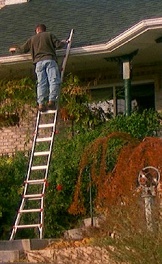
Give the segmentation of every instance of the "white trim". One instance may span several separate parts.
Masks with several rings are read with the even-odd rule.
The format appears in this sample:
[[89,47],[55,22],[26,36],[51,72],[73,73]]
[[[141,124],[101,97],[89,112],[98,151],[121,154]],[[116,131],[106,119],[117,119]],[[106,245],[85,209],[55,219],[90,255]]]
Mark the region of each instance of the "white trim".
[[141,35],[147,31],[154,29],[162,28],[162,18],[158,18],[154,19],[150,19],[144,20],[135,25],[122,33],[113,39],[104,44],[102,44],[87,46],[79,48],[73,48],[71,52],[71,54],[77,54],[81,53],[81,54],[85,55],[85,53],[102,53],[106,51],[109,53],[115,50],[121,46],[122,46],[128,42],[129,42],[138,36]]
[[18,62],[23,62],[32,60],[31,59],[31,55],[29,54],[24,54],[22,55],[14,55],[14,56],[12,55],[4,57],[0,57],[0,64],[7,64],[11,63],[9,64],[14,64]]
[[[89,55],[105,53],[111,53],[115,50],[134,39],[135,38],[140,35],[150,30],[157,29],[162,29],[162,18],[158,18],[154,19],[150,19],[144,20],[140,22],[124,32],[113,39],[105,43],[94,45],[86,46],[75,48],[71,48],[70,53],[71,56]],[[23,61],[27,61],[31,60],[31,56],[28,54],[24,54],[22,55],[17,55],[4,57],[0,57],[0,64],[23,62]],[[60,49],[57,53],[58,57],[64,55],[64,51]]]
[[[101,84],[96,85],[92,86],[93,85],[89,86],[89,89],[103,89],[117,87],[123,87],[123,81],[121,80],[120,82],[116,82]],[[155,80],[153,79],[147,79],[145,80],[139,80],[131,81],[131,85],[139,85],[153,83],[155,86]]]
[[30,1],[28,0],[5,0],[5,5],[10,5],[24,3]]

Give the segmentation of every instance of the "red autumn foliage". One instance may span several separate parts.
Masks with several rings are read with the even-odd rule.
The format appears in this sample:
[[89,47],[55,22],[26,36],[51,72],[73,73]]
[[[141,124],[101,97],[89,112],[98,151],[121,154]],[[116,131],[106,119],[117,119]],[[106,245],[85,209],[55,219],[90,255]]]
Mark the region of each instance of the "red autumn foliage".
[[57,192],[58,191],[62,191],[63,190],[63,186],[60,184],[59,183],[56,187]]
[[[89,165],[92,180],[92,184],[95,186],[97,191],[95,201],[95,207],[102,210],[110,204],[126,203],[129,204],[139,195],[138,191],[138,176],[141,169],[148,166],[152,166],[157,168],[161,173],[162,159],[162,139],[153,137],[148,137],[141,141],[136,140],[129,135],[125,133],[116,132],[111,134],[106,137],[96,139],[90,146],[88,146],[83,155],[80,164],[80,171],[74,195],[74,199],[68,211],[73,214],[85,213],[84,198],[81,189],[82,174],[86,166]],[[124,145],[119,152],[118,157],[116,164],[114,168],[111,172],[107,172],[106,157],[108,142],[111,138],[118,138],[122,140]],[[98,151],[100,151],[100,164],[98,164],[98,158],[97,160]]]

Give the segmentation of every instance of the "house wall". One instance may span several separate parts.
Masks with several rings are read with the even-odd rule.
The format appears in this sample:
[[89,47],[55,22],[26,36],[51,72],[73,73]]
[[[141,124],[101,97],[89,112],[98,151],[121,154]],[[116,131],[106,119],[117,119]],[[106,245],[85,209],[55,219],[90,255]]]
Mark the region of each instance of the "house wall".
[[[132,70],[132,76],[131,81],[132,85],[136,85],[153,83],[154,84],[155,94],[155,108],[158,112],[162,112],[162,65],[150,66],[145,65],[147,66],[134,66]],[[124,81],[122,78],[122,73],[121,73],[119,68],[114,70],[112,69],[105,69],[99,72],[100,71],[93,71],[95,70],[88,72],[76,72],[75,74],[80,77],[81,81],[86,85],[87,85],[87,83],[90,88],[106,88],[110,87],[114,89],[114,91],[116,87],[124,87]]]
[[156,83],[155,88],[155,95],[156,109],[158,112],[162,112],[162,81],[161,74],[157,80],[156,79],[155,85]]
[[[28,113],[26,119],[21,119],[19,126],[14,126],[1,129],[0,138],[0,155],[8,154],[10,155],[17,150],[29,150],[32,145],[32,136],[35,128],[36,110],[31,109]],[[162,79],[161,75],[162,71],[162,66],[151,67],[145,66],[147,67],[137,67],[133,69],[132,76],[132,83],[135,84],[147,83],[151,82],[154,83],[155,91],[155,107],[157,111],[162,112]],[[121,73],[118,71],[116,71],[105,69],[101,71],[77,72],[74,73],[80,78],[81,82],[90,87],[106,88],[111,87],[116,87],[120,85],[122,87],[124,84]]]
[[[37,115],[37,111],[36,107],[35,109],[29,107],[27,114],[24,118],[20,118],[20,120],[19,125],[0,128],[0,156],[6,155],[10,156],[14,154],[17,151],[27,151],[31,150],[32,146],[35,129]],[[64,120],[62,119],[60,114],[58,114],[57,120],[56,133],[60,133],[61,132],[63,136],[65,130],[63,129],[70,125],[70,123],[68,120]],[[43,131],[39,131],[39,136],[42,137],[49,136],[49,132],[47,128],[43,133]],[[43,123],[50,123],[54,121],[52,121],[46,120],[46,119],[45,115],[44,118]]]
[[28,111],[28,115],[24,118],[20,118],[20,121],[18,125],[14,126],[4,127],[0,129],[0,156],[5,155],[11,155],[17,151],[23,151],[28,150],[31,148],[32,144],[32,140],[35,126],[36,114],[36,109],[31,109]]

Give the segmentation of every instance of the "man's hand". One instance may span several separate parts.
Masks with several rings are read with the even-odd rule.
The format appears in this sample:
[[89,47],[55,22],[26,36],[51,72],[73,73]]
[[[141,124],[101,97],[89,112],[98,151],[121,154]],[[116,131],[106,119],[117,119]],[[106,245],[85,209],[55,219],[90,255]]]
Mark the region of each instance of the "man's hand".
[[66,44],[67,44],[69,43],[69,39],[65,39],[67,40],[61,40],[61,43]]
[[16,52],[16,48],[15,47],[11,47],[9,50],[9,52],[14,53]]

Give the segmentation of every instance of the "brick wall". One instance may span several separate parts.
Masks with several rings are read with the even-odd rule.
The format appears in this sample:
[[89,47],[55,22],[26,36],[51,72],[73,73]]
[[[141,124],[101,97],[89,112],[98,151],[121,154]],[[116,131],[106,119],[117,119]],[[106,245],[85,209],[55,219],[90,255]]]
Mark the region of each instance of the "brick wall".
[[12,155],[15,151],[19,150],[20,151],[28,150],[31,148],[32,144],[33,135],[35,127],[36,113],[36,109],[29,109],[28,112],[27,116],[24,118],[20,118],[19,127],[17,124],[16,126],[4,127],[0,129],[0,156],[8,154],[8,155]]
[[[37,113],[37,109],[32,109],[28,106],[26,110],[27,112],[27,116],[26,114],[25,118],[20,118],[19,126],[13,126],[0,128],[0,156],[5,155],[12,155],[17,151],[26,151],[30,150],[32,146],[35,129]],[[62,120],[62,119],[59,111],[57,120],[56,131],[60,134],[64,135],[65,128],[70,126],[71,122],[67,120],[67,121]],[[39,131],[39,137],[42,137],[49,136],[50,130],[46,129],[46,130]],[[49,123],[53,122],[49,119],[52,118],[53,121],[52,117],[45,116],[41,118],[42,123]],[[68,138],[68,136],[65,131],[65,134]]]

